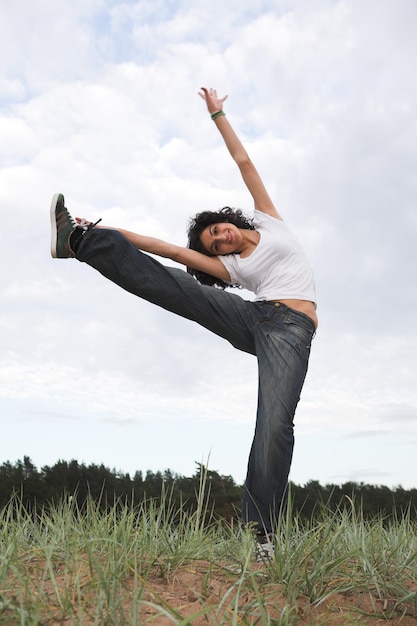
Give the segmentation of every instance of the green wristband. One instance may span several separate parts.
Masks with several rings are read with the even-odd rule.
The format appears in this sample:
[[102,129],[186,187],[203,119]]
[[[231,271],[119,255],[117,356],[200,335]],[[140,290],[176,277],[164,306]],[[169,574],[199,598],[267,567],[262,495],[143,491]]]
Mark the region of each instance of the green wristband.
[[220,110],[211,114],[211,119],[214,121],[217,117],[221,116],[225,116],[225,113],[221,110]]

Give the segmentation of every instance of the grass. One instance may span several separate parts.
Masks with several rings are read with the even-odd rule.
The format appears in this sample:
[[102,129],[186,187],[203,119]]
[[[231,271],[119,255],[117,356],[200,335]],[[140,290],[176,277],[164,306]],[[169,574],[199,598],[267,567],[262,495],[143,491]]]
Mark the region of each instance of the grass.
[[188,515],[185,507],[173,508],[169,493],[162,493],[162,505],[149,501],[135,508],[120,503],[105,511],[90,499],[81,511],[71,498],[36,515],[29,513],[17,497],[0,511],[0,626],[75,625],[120,626],[148,624],[165,625],[308,625],[349,626],[380,623],[385,620],[392,624],[415,625],[417,616],[417,525],[410,514],[390,522],[381,518],[366,522],[353,501],[335,513],[323,508],[309,524],[302,523],[289,509],[280,521],[277,536],[276,558],[271,562],[256,565],[254,558],[254,539],[250,530],[230,527],[214,519],[207,507],[203,477],[197,512]]

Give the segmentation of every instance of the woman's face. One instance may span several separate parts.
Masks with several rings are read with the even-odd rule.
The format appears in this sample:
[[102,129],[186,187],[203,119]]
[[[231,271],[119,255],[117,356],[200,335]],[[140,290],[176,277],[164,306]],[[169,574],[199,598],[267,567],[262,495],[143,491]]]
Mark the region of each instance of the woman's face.
[[240,230],[235,225],[227,222],[213,224],[205,228],[200,235],[200,240],[203,246],[208,253],[214,256],[221,255],[225,255],[234,253],[238,253],[243,240]]

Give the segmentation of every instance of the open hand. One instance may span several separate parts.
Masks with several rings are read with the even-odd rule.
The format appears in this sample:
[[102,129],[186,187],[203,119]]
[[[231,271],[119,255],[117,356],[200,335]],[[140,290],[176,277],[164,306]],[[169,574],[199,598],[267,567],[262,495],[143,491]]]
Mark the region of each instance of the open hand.
[[205,100],[209,113],[211,114],[218,111],[223,109],[223,103],[228,97],[226,94],[223,98],[219,98],[216,90],[212,88],[208,89],[204,87],[202,87],[199,93],[200,97]]

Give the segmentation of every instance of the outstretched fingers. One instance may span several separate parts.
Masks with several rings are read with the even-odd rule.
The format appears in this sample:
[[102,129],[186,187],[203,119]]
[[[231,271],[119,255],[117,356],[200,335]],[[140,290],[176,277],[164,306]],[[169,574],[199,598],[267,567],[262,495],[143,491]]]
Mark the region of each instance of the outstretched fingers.
[[226,99],[227,99],[227,95],[221,98],[218,97],[216,90],[212,88],[208,89],[204,87],[201,87],[201,90],[198,95],[203,99],[204,99],[207,105],[209,112],[212,113],[219,110],[222,110],[223,104]]

